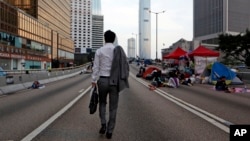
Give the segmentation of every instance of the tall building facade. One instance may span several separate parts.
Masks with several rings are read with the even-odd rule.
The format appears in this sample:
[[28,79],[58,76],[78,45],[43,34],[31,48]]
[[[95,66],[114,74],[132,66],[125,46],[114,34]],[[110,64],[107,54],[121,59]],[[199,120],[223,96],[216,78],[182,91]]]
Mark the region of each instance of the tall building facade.
[[[51,33],[52,39],[52,59],[53,57],[52,65],[55,67],[67,67],[72,65],[74,61],[74,41],[71,39],[70,34],[71,33],[70,26],[70,15],[71,8],[70,5],[70,0],[51,1],[41,0],[29,0],[28,1],[38,1],[38,20],[41,21],[45,22],[48,27],[52,29],[52,35]],[[22,2],[27,1],[27,0],[26,0]]]
[[150,10],[150,0],[140,0],[139,3],[139,57],[142,58],[147,59],[151,59],[151,18],[149,10]]
[[219,34],[224,33],[234,34],[238,34],[242,32],[245,32],[245,30],[250,28],[250,14],[249,9],[250,1],[248,0],[194,0],[194,40],[197,40],[202,42],[200,43],[209,44],[218,44],[218,40],[217,38]]
[[104,22],[103,24],[104,20],[104,17],[101,12],[101,1],[99,0],[92,0],[92,24],[93,22],[92,27],[92,52],[94,52],[99,48],[102,46],[103,46],[104,40]]
[[92,14],[95,15],[102,15],[101,8],[101,0],[92,0]]
[[131,38],[129,39],[128,40],[127,54],[127,56],[130,58],[136,58],[135,47],[136,44],[135,41],[136,43],[135,38]]
[[76,55],[77,54],[87,54],[88,51],[91,50],[92,44],[92,4],[91,0],[71,0],[71,37],[74,41],[74,46]]
[[0,57],[2,64],[0,64],[4,69],[11,70],[36,69],[46,69],[49,67],[64,67],[68,65],[73,63],[74,59],[73,41],[69,38],[70,36],[70,5],[69,0],[63,0],[59,2],[49,1],[27,0],[23,1],[19,0],[2,0],[0,6],[1,10],[0,23]]

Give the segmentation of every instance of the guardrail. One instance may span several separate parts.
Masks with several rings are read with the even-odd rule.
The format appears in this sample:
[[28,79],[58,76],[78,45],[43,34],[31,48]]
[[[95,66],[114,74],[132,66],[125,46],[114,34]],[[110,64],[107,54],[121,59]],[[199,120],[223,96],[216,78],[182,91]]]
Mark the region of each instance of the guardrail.
[[250,84],[250,72],[237,72],[238,76],[240,76],[242,79],[244,83],[249,84]]
[[5,86],[16,84],[21,84],[27,82],[33,82],[36,80],[41,80],[55,78],[60,76],[67,75],[73,73],[82,71],[84,67],[88,66],[91,63],[87,63],[85,64],[80,66],[72,67],[60,68],[56,68],[45,70],[34,69],[26,70],[5,70],[6,74],[5,76],[0,76],[0,87]]

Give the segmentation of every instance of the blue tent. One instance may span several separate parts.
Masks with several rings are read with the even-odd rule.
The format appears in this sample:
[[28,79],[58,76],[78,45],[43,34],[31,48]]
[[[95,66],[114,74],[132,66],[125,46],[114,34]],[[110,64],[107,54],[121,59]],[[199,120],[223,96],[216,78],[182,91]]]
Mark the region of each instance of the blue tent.
[[0,67],[0,76],[6,76],[6,72],[1,68],[3,67]]
[[144,64],[148,65],[152,65],[152,60],[150,59],[145,59],[144,62]]
[[235,72],[234,72],[230,69],[224,65],[218,62],[214,62],[216,63],[213,63],[211,70],[210,77],[209,75],[210,79],[209,77],[211,83],[216,84],[217,80],[222,76],[225,76],[226,78],[226,83],[229,84],[243,84],[243,82],[237,77]]

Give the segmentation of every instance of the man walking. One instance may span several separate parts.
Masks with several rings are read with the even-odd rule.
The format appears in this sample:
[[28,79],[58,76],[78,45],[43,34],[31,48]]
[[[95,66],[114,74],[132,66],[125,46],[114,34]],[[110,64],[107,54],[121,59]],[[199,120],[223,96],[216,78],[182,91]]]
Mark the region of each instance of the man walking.
[[[105,134],[108,139],[112,139],[112,134],[115,126],[117,109],[118,108],[119,92],[125,88],[129,87],[128,83],[129,67],[126,56],[123,50],[120,46],[115,47],[113,43],[114,43],[116,36],[114,32],[109,30],[104,33],[105,45],[97,50],[95,54],[93,70],[92,77],[92,86],[98,85],[99,95],[99,114],[101,121],[101,128],[99,132],[101,134]],[[106,111],[107,97],[109,94],[109,119],[107,124],[106,117]]]

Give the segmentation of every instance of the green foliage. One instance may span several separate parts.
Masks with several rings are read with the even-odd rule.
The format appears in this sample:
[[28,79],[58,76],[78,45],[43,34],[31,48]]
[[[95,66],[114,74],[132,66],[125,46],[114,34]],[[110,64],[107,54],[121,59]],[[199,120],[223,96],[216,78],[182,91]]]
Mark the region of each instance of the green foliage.
[[247,29],[245,33],[241,33],[237,35],[225,34],[223,34],[219,35],[219,47],[215,49],[218,50],[225,54],[224,59],[225,60],[240,60],[238,61],[243,62],[247,65],[250,66],[250,59],[249,55],[250,43],[250,31]]

